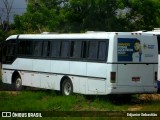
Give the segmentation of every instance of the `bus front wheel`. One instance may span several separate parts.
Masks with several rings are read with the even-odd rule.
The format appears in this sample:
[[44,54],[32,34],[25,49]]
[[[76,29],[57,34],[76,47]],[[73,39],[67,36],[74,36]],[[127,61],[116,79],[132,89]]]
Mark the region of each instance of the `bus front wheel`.
[[62,90],[61,88],[62,95],[67,96],[71,95],[73,92],[73,86],[71,80],[67,78],[67,79],[64,80],[62,84]]
[[15,90],[19,91],[23,89],[22,82],[22,80],[20,76],[16,76],[15,79],[14,84],[13,82]]

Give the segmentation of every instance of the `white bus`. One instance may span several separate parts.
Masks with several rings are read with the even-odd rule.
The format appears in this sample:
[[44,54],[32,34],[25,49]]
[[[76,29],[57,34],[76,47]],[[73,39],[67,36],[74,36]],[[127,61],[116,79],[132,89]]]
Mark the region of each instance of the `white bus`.
[[143,32],[144,31],[139,31],[139,33],[141,33],[145,34],[146,33],[147,34],[156,35],[157,37],[158,51],[158,72],[157,76],[158,80],[157,82],[158,88],[158,93],[160,93],[160,28],[155,28],[155,29],[151,31],[147,31]]
[[158,52],[156,36],[144,34],[142,33],[137,34],[126,32],[86,32],[88,33],[74,34],[35,34],[13,35],[7,38],[3,51],[2,66],[2,79],[3,83],[13,84],[16,90],[21,90],[25,86],[30,86],[40,88],[56,90],[60,91],[64,95],[71,95],[72,93],[76,93],[90,95],[122,94],[139,93],[153,93],[157,91],[156,85],[157,77]]

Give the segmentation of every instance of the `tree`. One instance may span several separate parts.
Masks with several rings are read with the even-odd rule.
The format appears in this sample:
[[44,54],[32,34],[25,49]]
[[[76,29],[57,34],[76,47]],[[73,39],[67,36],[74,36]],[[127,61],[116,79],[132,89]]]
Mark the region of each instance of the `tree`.
[[44,31],[59,32],[75,32],[96,31],[132,31],[145,29],[148,30],[153,29],[151,28],[160,26],[160,0],[140,0],[142,1],[136,0],[52,0],[48,1],[44,0],[29,0],[28,2],[27,11],[24,15],[20,16],[15,16],[15,20],[14,23],[17,31],[21,33],[25,32],[30,33],[37,32],[39,33]]
[[10,22],[10,15],[12,8],[13,4],[13,0],[2,0],[2,2],[4,6],[4,10],[1,12],[5,12],[6,16],[5,21],[4,19],[3,23],[4,29],[3,27],[4,31],[8,31]]
[[2,7],[0,14],[0,28],[2,28],[3,21],[3,17],[2,19],[4,11]]
[[[24,15],[20,16],[15,16],[14,21],[14,23],[19,33],[20,32],[37,32],[41,33],[43,31],[50,31],[50,29],[52,30],[56,30],[56,26],[58,25],[57,18],[58,20],[58,13],[59,13],[57,8],[58,8],[57,2],[55,2],[55,0],[50,1],[50,4],[48,4],[48,1],[40,0],[32,1],[34,0],[29,0],[28,2],[27,11]],[[51,5],[52,7],[49,6]]]
[[77,32],[90,30],[93,31],[93,30],[100,31],[118,31],[122,30],[119,28],[123,28],[122,25],[118,24],[119,23],[119,19],[117,16],[117,10],[120,9],[124,9],[124,5],[123,5],[125,0],[86,0],[69,0],[68,4],[63,8],[64,10],[63,14],[66,16],[64,17],[66,21],[65,24],[66,24],[65,31],[69,31],[73,32],[75,31]]
[[130,8],[130,13],[125,17],[128,18],[130,23],[131,30],[153,30],[154,27],[160,27],[160,1],[158,0],[130,0],[127,2],[129,3],[125,5]]
[[27,12],[22,16],[16,16],[15,19],[15,23],[19,30],[20,28],[22,32],[23,31],[34,31],[41,32],[47,30],[47,31],[64,32],[80,32],[89,30],[110,31],[117,30],[118,26],[115,26],[115,22],[118,20],[116,16],[117,11],[116,11],[119,7],[119,1],[105,0],[94,0],[96,1],[90,0],[52,0],[48,1],[44,0],[35,0],[37,1],[29,0],[27,8]]

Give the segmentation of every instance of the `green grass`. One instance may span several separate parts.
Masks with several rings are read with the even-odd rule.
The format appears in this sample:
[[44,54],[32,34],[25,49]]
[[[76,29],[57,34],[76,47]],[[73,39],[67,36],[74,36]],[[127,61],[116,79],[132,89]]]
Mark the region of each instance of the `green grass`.
[[[0,110],[3,111],[159,111],[160,109],[159,107],[160,105],[159,97],[155,98],[155,96],[159,96],[158,94],[152,95],[154,94],[148,95],[135,95],[131,96],[131,98],[125,96],[119,97],[115,95],[101,96],[96,96],[88,97],[81,95],[66,96],[62,96],[53,91],[24,91],[20,92],[10,91],[1,91],[0,94]],[[104,119],[108,119],[106,118],[101,117],[99,118],[94,118],[95,120]],[[63,119],[67,120],[70,118],[64,117],[60,118],[59,116],[58,119]],[[118,120],[120,119],[124,120],[128,118],[123,117],[125,118],[113,118]],[[85,120],[88,120],[92,118],[86,117],[85,116]],[[81,118],[71,118],[76,120],[79,119],[83,119]],[[132,120],[137,119],[135,118],[131,118]],[[142,118],[146,120],[149,118]],[[45,118],[46,120],[50,118]]]
[[[62,96],[58,94],[53,91],[24,91],[20,92],[10,91],[1,91],[0,94],[0,109],[4,111],[9,111],[7,110],[16,111],[150,111],[150,110],[154,111],[158,111],[160,110],[159,105],[160,107],[160,99],[157,97],[156,99],[151,97],[149,101],[147,97],[151,95],[145,95],[143,99],[140,97],[143,95],[134,95],[129,99],[125,100],[123,99],[127,97],[116,97],[112,95],[104,96],[99,96],[87,98],[85,96],[81,95],[66,96]],[[158,96],[160,97],[157,93],[153,96]]]
[[76,98],[75,96],[67,97],[63,98],[62,96],[55,96],[53,92],[53,94],[51,93],[49,94],[45,92],[41,91],[36,92],[38,91],[33,92],[29,91],[25,91],[21,92],[1,92],[0,95],[0,106],[1,110],[8,111],[6,110],[17,111],[45,111],[62,110],[67,110],[71,108],[73,104],[77,103],[76,102]]

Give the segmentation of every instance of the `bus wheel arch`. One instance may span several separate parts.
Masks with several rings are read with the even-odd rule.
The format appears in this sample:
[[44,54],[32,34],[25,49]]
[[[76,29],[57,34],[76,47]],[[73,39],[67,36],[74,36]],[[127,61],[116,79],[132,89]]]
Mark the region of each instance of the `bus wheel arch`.
[[60,84],[60,90],[62,95],[64,96],[68,96],[73,94],[73,84],[71,80],[68,76],[63,76],[65,77],[62,77]]
[[21,76],[20,75],[18,71],[14,71],[12,75],[12,83],[14,90],[15,90],[19,91],[23,89]]

